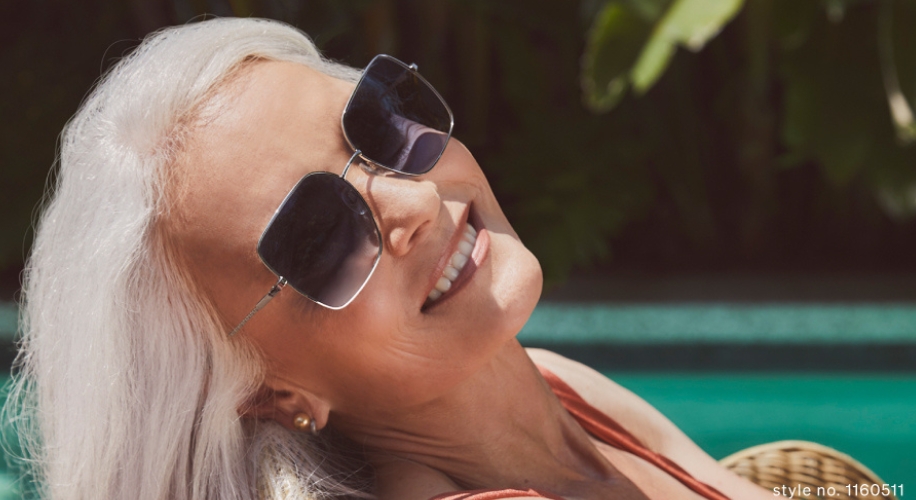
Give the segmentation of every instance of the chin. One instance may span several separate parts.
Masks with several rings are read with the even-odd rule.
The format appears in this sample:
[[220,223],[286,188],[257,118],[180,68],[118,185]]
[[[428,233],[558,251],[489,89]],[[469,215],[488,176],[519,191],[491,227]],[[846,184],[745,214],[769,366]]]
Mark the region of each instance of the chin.
[[543,274],[537,258],[517,239],[512,238],[509,246],[511,250],[501,264],[500,281],[498,288],[494,290],[494,296],[504,323],[499,326],[499,330],[514,338],[522,328],[529,318],[540,298],[543,285]]

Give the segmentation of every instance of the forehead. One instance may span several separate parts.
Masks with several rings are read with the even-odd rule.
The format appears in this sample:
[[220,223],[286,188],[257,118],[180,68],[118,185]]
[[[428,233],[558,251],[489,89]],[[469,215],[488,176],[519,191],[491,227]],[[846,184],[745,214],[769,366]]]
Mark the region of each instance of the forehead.
[[235,244],[253,247],[254,242],[285,195],[303,175],[316,170],[340,171],[348,157],[348,149],[340,127],[340,117],[354,84],[333,78],[308,67],[296,63],[263,61],[252,63],[216,93],[189,137],[177,169],[178,187],[174,202],[185,233],[195,239],[219,239],[222,247]]

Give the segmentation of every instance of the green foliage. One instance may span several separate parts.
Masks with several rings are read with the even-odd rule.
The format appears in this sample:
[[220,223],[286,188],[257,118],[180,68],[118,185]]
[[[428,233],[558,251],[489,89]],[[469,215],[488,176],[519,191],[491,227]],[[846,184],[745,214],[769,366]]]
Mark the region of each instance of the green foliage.
[[700,50],[710,38],[719,32],[724,24],[735,15],[743,4],[743,0],[675,0],[659,21],[653,31],[652,35],[643,49],[638,60],[632,69],[631,78],[634,88],[640,94],[644,93],[656,82],[670,62],[677,45],[683,45],[695,51]]
[[307,32],[329,57],[360,67],[381,51],[414,62],[451,104],[456,117],[456,136],[474,152],[513,226],[540,260],[549,281],[557,282],[572,270],[616,260],[653,266],[689,266],[714,269],[772,263],[823,263],[908,262],[916,248],[916,148],[905,145],[913,135],[906,111],[916,92],[916,4],[902,0],[582,0],[578,3],[549,0],[311,0],[154,0],[138,2],[48,0],[18,3],[1,33],[0,60],[12,78],[0,79],[0,167],[0,269],[21,264],[26,230],[53,160],[55,137],[99,72],[151,30],[164,25],[188,22],[205,13],[268,17],[291,23]]
[[88,88],[99,75],[99,63],[112,43],[125,33],[115,23],[124,10],[118,3],[75,5],[65,2],[25,2],[16,6],[0,40],[0,64],[4,69],[0,84],[0,178],[0,264],[0,271],[20,264],[30,245],[29,230],[33,212],[41,197],[45,182],[55,158],[55,141],[63,125],[76,108]]
[[613,108],[623,97],[629,85],[629,72],[638,59],[641,50],[651,33],[651,18],[642,17],[639,11],[627,2],[611,1],[606,4],[597,17],[589,32],[587,45],[583,60],[583,72],[582,79],[586,102],[595,111],[607,111]]
[[898,141],[906,138],[906,124],[895,121],[888,111],[887,75],[880,56],[882,42],[892,44],[895,57],[884,62],[900,69],[904,81],[909,81],[909,95],[914,95],[913,62],[916,52],[907,39],[916,18],[916,9],[906,3],[884,2],[883,8],[893,9],[897,29],[878,36],[881,10],[852,6],[838,23],[809,11],[804,43],[785,51],[781,74],[786,90],[782,139],[788,150],[781,164],[790,167],[809,161],[817,163],[828,181],[841,190],[858,181],[873,188],[881,205],[892,215],[905,216],[916,211],[912,198],[913,187],[916,183],[916,150]]
[[582,80],[587,104],[593,111],[606,112],[613,108],[623,96],[629,84],[639,94],[644,94],[661,76],[670,63],[678,44],[697,52],[730,21],[742,7],[744,0],[611,0],[605,4],[589,30],[587,46],[583,58]]
[[[698,71],[685,80],[668,69],[678,44],[698,52],[743,8],[744,1],[691,1],[653,2],[655,10],[640,10],[633,1],[609,0],[593,19],[584,51],[581,78],[585,102],[592,111],[605,113],[621,103],[628,85],[640,96],[661,81],[671,92],[675,86],[712,85],[724,93],[710,103],[688,88],[695,101],[715,106],[708,112],[688,107],[664,112],[668,120],[685,122],[698,120],[733,156],[729,163],[743,178],[745,201],[736,205],[731,224],[738,233],[736,250],[749,257],[758,255],[766,234],[773,231],[783,209],[777,191],[793,169],[817,169],[825,185],[811,202],[817,211],[866,210],[848,206],[849,200],[869,196],[872,204],[900,222],[916,213],[916,149],[906,146],[916,138],[916,127],[909,101],[916,93],[916,50],[912,34],[916,19],[916,5],[900,0],[828,0],[815,2],[748,0],[740,20],[726,40],[718,40],[687,65]],[[682,157],[681,166],[703,177],[720,168],[710,156],[695,164]],[[699,228],[689,230],[694,241],[722,241],[722,219],[712,223],[713,232],[702,235]],[[683,213],[706,202],[719,203],[695,190],[692,200],[678,208]],[[657,102],[664,98],[657,93],[644,97]],[[873,218],[874,226],[886,223]],[[718,125],[733,128],[725,132]]]

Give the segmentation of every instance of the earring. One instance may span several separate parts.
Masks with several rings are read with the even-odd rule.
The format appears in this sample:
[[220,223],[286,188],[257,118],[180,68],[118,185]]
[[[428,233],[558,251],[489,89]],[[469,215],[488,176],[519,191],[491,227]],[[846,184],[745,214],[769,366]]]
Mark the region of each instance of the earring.
[[315,420],[310,417],[304,413],[300,413],[295,416],[293,423],[293,426],[298,430],[304,432],[308,431],[313,435],[317,435],[318,432]]

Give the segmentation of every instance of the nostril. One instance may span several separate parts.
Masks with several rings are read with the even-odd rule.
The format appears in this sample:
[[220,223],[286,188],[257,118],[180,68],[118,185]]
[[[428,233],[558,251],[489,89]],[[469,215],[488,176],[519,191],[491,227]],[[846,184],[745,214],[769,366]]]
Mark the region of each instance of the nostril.
[[387,232],[388,245],[392,254],[399,256],[407,254],[421,242],[435,224],[434,220],[417,216],[419,217],[408,219],[403,219],[396,222],[389,220],[389,222],[394,222],[395,226]]
[[410,236],[408,240],[408,246],[413,247],[416,243],[427,230],[433,223],[432,221],[426,220],[417,227],[415,229]]
[[430,234],[437,224],[442,221],[441,212],[443,201],[440,196],[438,185],[429,178],[394,175],[373,178],[373,184],[367,191],[369,200],[383,238],[385,247],[393,255],[406,255]]

